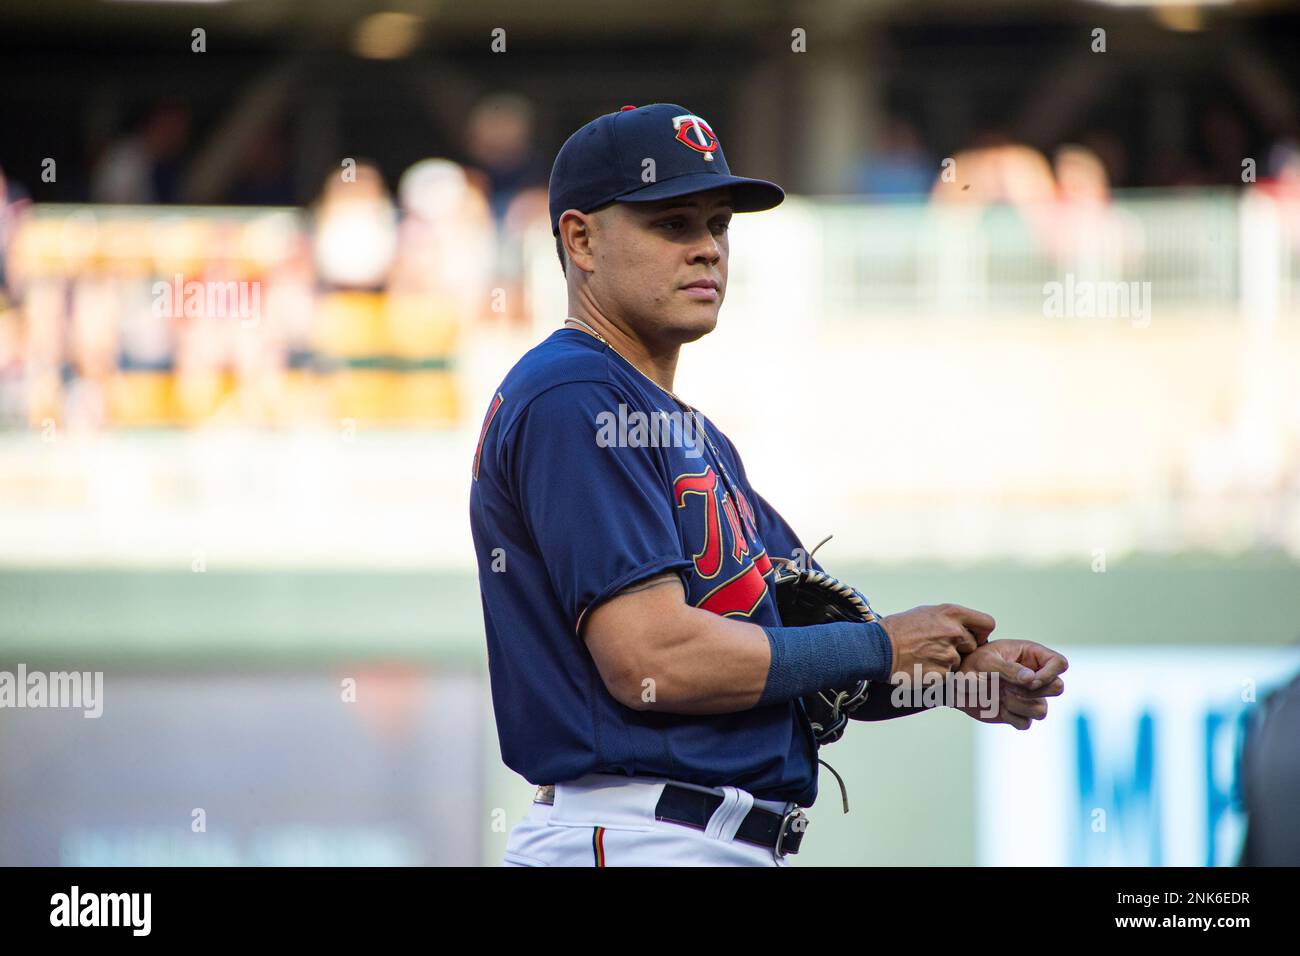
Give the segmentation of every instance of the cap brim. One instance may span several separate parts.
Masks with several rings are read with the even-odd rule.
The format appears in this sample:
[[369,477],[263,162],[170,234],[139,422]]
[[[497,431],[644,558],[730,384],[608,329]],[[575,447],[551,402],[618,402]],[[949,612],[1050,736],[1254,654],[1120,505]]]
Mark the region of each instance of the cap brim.
[[773,208],[781,203],[785,197],[783,189],[775,184],[764,180],[702,172],[678,176],[668,180],[647,185],[614,198],[619,202],[650,202],[669,199],[724,187],[732,188],[733,207],[736,212],[755,212]]

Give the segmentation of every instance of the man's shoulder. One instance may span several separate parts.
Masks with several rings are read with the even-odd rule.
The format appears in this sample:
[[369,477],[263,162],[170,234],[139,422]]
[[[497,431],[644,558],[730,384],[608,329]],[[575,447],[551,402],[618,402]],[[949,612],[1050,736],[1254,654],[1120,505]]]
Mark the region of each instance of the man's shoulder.
[[507,373],[498,390],[501,397],[501,411],[507,428],[533,405],[548,405],[562,399],[570,404],[576,396],[588,394],[595,400],[606,403],[612,389],[617,390],[610,372],[608,352],[603,343],[580,331],[562,328],[525,353]]
[[541,392],[560,384],[588,381],[607,381],[609,377],[609,364],[604,344],[584,333],[568,329],[559,329],[523,355],[508,372],[502,384],[502,391],[508,388],[521,395]]

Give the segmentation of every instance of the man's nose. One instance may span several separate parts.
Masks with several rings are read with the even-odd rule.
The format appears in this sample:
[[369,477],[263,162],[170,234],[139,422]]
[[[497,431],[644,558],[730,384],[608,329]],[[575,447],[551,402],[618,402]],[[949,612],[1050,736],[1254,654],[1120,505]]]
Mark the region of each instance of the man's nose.
[[721,247],[717,239],[710,233],[706,233],[706,237],[695,244],[692,249],[691,262],[705,261],[711,264],[719,261],[721,257]]

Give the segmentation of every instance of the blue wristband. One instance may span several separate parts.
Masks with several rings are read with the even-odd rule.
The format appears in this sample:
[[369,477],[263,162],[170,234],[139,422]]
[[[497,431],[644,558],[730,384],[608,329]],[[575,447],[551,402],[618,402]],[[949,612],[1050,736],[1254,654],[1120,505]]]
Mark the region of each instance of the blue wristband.
[[829,688],[843,689],[861,680],[888,681],[893,656],[892,643],[882,624],[874,622],[834,622],[803,627],[764,626],[771,650],[771,661],[765,686],[757,707],[794,699]]

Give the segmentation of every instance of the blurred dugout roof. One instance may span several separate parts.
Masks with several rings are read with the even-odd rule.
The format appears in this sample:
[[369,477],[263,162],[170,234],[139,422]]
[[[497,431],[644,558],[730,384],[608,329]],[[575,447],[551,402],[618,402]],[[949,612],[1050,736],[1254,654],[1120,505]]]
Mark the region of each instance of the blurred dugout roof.
[[[1265,156],[1271,144],[1294,133],[1300,106],[1300,16],[1293,0],[1144,5],[1136,0],[714,0],[655,0],[238,0],[160,3],[149,0],[0,0],[0,162],[40,200],[80,200],[94,159],[160,96],[180,97],[194,112],[186,164],[222,165],[215,142],[234,143],[238,124],[275,123],[292,156],[297,199],[306,202],[340,155],[373,157],[391,181],[417,158],[439,154],[466,163],[465,118],[481,96],[498,91],[522,92],[535,105],[535,146],[546,160],[578,125],[626,103],[677,101],[713,121],[727,141],[729,158],[744,174],[777,180],[795,192],[830,194],[850,191],[860,162],[875,152],[892,116],[912,124],[929,167],[992,130],[1044,150],[1097,129],[1122,142],[1129,159],[1115,185],[1160,185],[1160,156],[1187,155],[1203,147],[1199,117],[1212,106],[1227,109],[1242,122],[1249,155]],[[194,203],[228,199],[215,181],[185,194]],[[1109,31],[1106,56],[1091,53],[1091,31],[1100,25]],[[59,182],[39,182],[41,161],[60,158]],[[791,54],[791,29],[807,29],[807,56]],[[507,55],[490,52],[491,30],[506,29]],[[206,53],[190,52],[192,29],[206,30]]]
[[[500,26],[526,36],[551,38],[657,32],[662,34],[733,35],[773,25],[849,28],[881,21],[934,22],[1043,20],[1090,23],[1115,10],[1185,28],[1295,10],[1292,0],[715,0],[707,5],[694,0],[657,0],[653,4],[620,0],[224,0],[6,0],[0,7],[0,25],[55,32],[67,43],[81,36],[100,44],[107,40],[138,46],[167,45],[176,28],[201,25],[250,42],[284,45],[310,44],[343,49],[351,45],[359,22],[375,13],[390,12],[416,17],[434,42],[482,38],[484,31]],[[1201,13],[1167,12],[1168,8]]]

